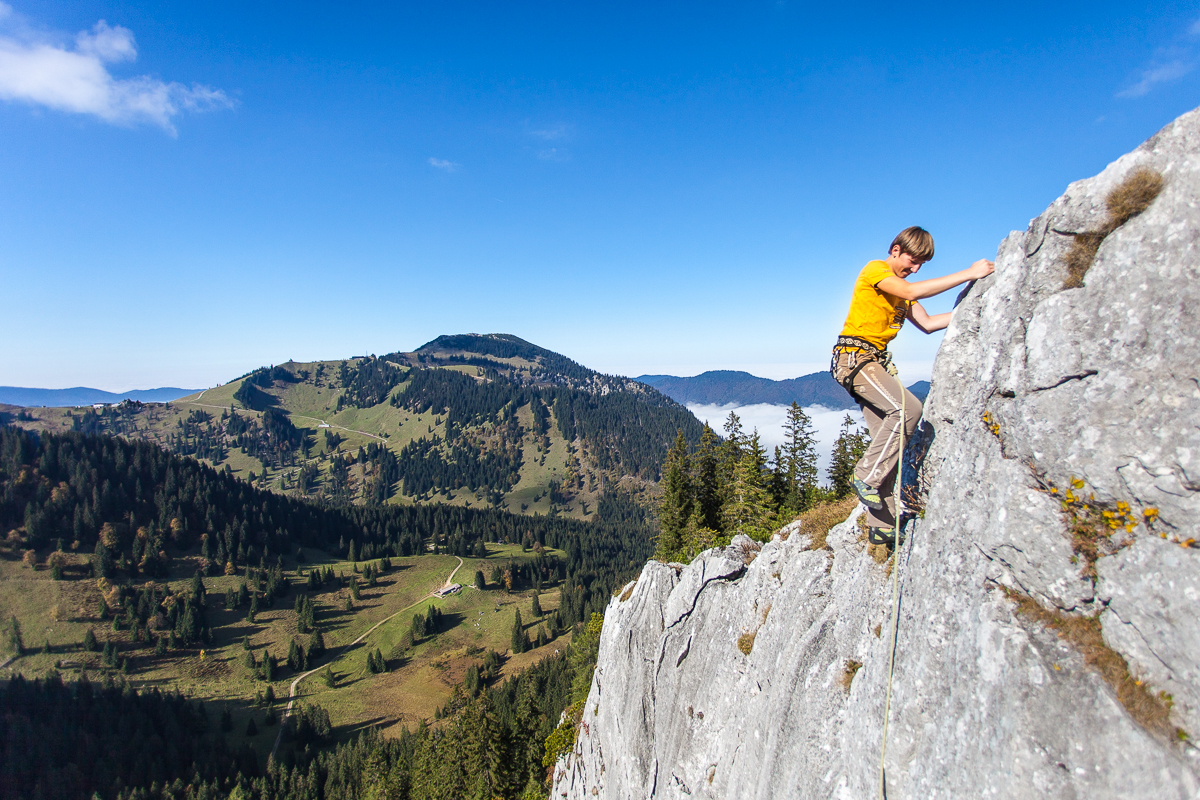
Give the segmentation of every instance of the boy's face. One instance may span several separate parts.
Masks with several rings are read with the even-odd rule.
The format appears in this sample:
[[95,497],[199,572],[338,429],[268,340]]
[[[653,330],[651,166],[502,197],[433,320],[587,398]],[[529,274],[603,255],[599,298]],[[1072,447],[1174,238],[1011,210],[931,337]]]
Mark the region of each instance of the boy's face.
[[902,253],[898,244],[892,248],[888,261],[894,272],[897,276],[903,279],[917,272],[925,262],[914,258],[910,253]]

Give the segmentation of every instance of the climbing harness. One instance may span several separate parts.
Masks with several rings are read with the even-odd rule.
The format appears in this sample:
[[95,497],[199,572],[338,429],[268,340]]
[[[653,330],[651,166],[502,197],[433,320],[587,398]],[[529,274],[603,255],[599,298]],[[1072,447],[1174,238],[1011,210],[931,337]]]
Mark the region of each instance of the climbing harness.
[[907,394],[901,382],[901,419],[899,429],[899,452],[895,488],[894,543],[892,577],[893,602],[892,613],[893,620],[883,723],[879,775],[879,799],[886,800],[886,774],[885,765],[888,728],[898,634],[901,593],[899,584],[900,558],[904,542],[901,536],[902,520],[904,516],[903,499],[903,476],[906,416],[905,411],[905,399]]
[[896,371],[891,359],[891,353],[886,349],[880,349],[870,342],[858,337],[840,335],[832,353],[830,371],[835,380],[853,395],[853,382],[858,373],[870,363],[878,362],[891,374],[895,375]]

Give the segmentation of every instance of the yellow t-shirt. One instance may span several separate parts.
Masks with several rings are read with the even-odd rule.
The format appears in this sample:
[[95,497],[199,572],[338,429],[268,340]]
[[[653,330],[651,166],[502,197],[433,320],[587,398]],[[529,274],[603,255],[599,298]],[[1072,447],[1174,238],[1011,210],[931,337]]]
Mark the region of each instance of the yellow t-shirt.
[[889,342],[898,334],[909,311],[910,302],[879,290],[876,285],[886,277],[896,277],[885,261],[875,260],[868,263],[862,270],[856,280],[849,312],[841,336],[852,336],[866,340],[881,349],[886,349]]

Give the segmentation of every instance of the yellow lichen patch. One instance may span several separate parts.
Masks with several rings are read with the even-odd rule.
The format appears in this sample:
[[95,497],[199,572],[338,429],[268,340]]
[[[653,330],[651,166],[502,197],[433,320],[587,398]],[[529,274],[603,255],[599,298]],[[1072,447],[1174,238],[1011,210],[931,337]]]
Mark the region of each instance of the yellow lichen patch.
[[995,437],[1000,438],[1001,430],[999,423],[993,415],[989,411],[985,411],[982,416],[982,420],[987,428]]
[[[1058,499],[1077,560],[1083,563],[1082,571],[1085,577],[1097,578],[1095,564],[1100,557],[1110,555],[1132,543],[1134,533],[1140,526],[1151,532],[1159,511],[1151,507],[1137,513],[1127,501],[1104,503],[1096,500],[1094,493],[1085,493],[1086,483],[1082,479],[1072,476],[1069,480],[1070,487],[1064,492],[1042,477],[1038,478],[1045,492]],[[1161,533],[1162,538],[1167,538],[1167,533]],[[1183,544],[1177,538],[1171,540]]]

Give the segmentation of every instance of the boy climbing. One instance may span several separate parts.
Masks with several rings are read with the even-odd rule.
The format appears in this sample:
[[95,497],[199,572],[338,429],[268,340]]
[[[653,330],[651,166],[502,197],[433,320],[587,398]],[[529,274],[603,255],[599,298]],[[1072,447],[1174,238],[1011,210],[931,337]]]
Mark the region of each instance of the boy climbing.
[[914,433],[923,408],[919,400],[900,383],[887,348],[890,341],[897,335],[906,318],[926,334],[948,327],[952,313],[929,315],[918,301],[993,273],[993,261],[978,260],[967,269],[944,277],[911,283],[906,280],[935,255],[933,238],[926,230],[915,226],[904,229],[892,242],[887,259],[870,261],[857,276],[847,318],[834,350],[830,369],[835,380],[848,390],[861,407],[873,441],[855,468],[853,488],[867,510],[870,543],[894,546],[896,502],[893,493],[899,457],[901,423],[907,439]]

